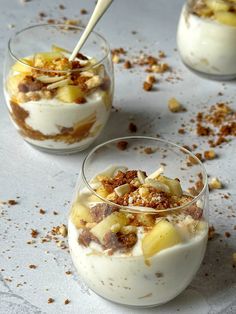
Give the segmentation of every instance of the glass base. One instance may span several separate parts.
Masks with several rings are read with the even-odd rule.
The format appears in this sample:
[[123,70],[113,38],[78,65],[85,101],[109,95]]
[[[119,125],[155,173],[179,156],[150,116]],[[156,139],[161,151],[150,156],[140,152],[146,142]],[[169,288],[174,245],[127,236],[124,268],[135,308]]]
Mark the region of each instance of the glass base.
[[87,149],[92,143],[87,144],[74,148],[59,149],[49,148],[38,146],[30,142],[26,139],[24,139],[25,142],[31,146],[39,151],[50,154],[59,155],[69,155],[78,153]]
[[219,74],[211,74],[199,71],[193,68],[187,64],[182,60],[183,64],[192,72],[202,77],[210,80],[221,81],[225,81],[236,80],[236,74],[225,75]]

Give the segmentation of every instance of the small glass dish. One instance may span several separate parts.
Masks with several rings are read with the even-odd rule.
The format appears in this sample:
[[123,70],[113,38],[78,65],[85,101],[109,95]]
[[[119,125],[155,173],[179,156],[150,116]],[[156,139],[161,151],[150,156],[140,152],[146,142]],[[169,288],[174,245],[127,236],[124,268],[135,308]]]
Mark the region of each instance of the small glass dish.
[[200,266],[205,253],[208,236],[208,195],[207,176],[204,168],[200,161],[190,152],[179,146],[164,140],[148,137],[135,136],[110,140],[96,147],[88,154],[83,163],[81,172],[78,179],[71,207],[68,226],[68,239],[72,260],[82,280],[97,294],[116,303],[138,307],[156,306],[168,302],[179,294],[189,285]]
[[109,118],[113,97],[113,67],[111,59],[111,53],[107,42],[102,36],[94,32],[91,33],[81,51],[73,61],[69,61],[70,54],[85,28],[76,26],[43,24],[29,27],[18,32],[9,40],[4,71],[4,93],[11,120],[19,133],[27,142],[44,151],[59,154],[72,153],[86,149],[99,135]]
[[213,0],[187,0],[183,7],[180,18],[177,33],[177,45],[180,56],[184,64],[189,68],[195,72],[210,79],[221,80],[231,80],[236,78],[236,3],[234,2]]

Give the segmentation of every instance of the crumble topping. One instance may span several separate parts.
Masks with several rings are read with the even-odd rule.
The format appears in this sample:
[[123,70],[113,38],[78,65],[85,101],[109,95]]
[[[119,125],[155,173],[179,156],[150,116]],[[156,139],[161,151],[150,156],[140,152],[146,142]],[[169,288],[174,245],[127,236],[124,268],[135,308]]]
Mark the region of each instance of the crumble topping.
[[[186,228],[192,233],[196,232],[197,225],[202,219],[203,213],[203,209],[194,203],[181,210],[163,212],[164,209],[169,209],[182,206],[192,201],[193,197],[183,193],[179,180],[167,178],[163,174],[163,166],[148,176],[144,171],[138,170],[117,170],[111,177],[103,174],[95,176],[98,186],[95,190],[97,194],[103,198],[107,199],[110,203],[105,202],[92,195],[87,196],[90,205],[86,205],[86,199],[83,204],[73,203],[71,215],[72,221],[79,230],[78,243],[82,246],[89,247],[92,242],[100,245],[103,250],[107,250],[107,254],[110,255],[117,251],[129,253],[136,244],[138,240],[138,228],[141,228],[145,234],[149,235],[157,227],[160,222],[164,225],[167,223],[167,228],[174,228],[174,225],[179,225],[180,228]],[[135,212],[130,212],[125,209],[126,206],[133,208]],[[144,212],[136,212],[137,208],[142,208]],[[152,209],[152,213],[148,214],[149,209]],[[200,183],[197,188],[200,190]]]

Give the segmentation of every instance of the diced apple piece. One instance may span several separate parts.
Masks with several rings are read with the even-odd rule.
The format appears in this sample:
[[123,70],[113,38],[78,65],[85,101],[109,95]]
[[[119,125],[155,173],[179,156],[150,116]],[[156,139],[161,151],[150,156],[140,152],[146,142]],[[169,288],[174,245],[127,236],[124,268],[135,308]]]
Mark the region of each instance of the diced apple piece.
[[68,85],[60,88],[58,88],[56,97],[62,101],[67,102],[69,103],[74,102],[80,97],[84,97],[84,95],[80,88],[78,86]]
[[225,1],[221,0],[206,0],[206,4],[211,10],[215,12],[222,11],[228,11],[230,7]]
[[78,228],[84,227],[84,222],[93,222],[92,216],[91,216],[89,208],[80,204],[76,203],[74,203],[72,207],[70,217],[71,215],[71,219],[75,226]]
[[162,175],[158,177],[158,181],[159,181],[164,184],[168,186],[170,191],[170,194],[177,196],[181,196],[183,194],[181,186],[179,181],[175,179],[171,179]]
[[118,224],[122,227],[128,224],[128,219],[124,213],[118,212],[113,212],[112,214],[108,216],[99,223],[94,227],[90,230],[93,235],[97,237],[102,244],[103,244],[104,237],[107,232],[111,231],[112,224],[113,225]]
[[215,19],[219,22],[223,24],[229,25],[230,26],[234,26],[235,28],[236,24],[236,13],[230,12],[215,12]]
[[102,186],[100,186],[96,191],[97,194],[102,197],[105,198],[108,196],[109,192],[107,192],[107,190]]
[[62,58],[63,56],[63,54],[59,52],[43,52],[35,54],[34,61],[34,66],[37,67],[41,67],[45,65],[45,63],[50,62],[54,59]]
[[164,167],[162,166],[159,168],[154,172],[147,177],[149,179],[156,179],[160,174],[164,172]]
[[143,253],[145,258],[150,258],[150,257],[164,249],[169,248],[177,244],[181,243],[181,238],[178,232],[174,226],[169,222],[165,220],[160,220],[154,227],[143,239],[142,242],[142,247]]
[[67,53],[72,53],[66,49],[63,48],[53,44],[52,47],[52,52]]
[[16,74],[18,75],[9,76],[8,80],[7,81],[7,88],[8,92],[10,95],[14,95],[18,93],[19,92],[18,87],[19,83],[24,79],[25,75],[23,74]]
[[28,66],[32,66],[32,60],[25,58],[20,59],[21,62],[17,62],[12,66],[12,70],[15,72],[26,73],[30,73],[31,71],[30,67]]

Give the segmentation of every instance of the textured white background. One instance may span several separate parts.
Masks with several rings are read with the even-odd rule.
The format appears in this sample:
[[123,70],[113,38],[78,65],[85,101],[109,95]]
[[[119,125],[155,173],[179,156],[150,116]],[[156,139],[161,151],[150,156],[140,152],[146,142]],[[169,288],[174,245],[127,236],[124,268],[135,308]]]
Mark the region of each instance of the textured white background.
[[[10,207],[0,205],[0,269],[4,269],[0,274],[0,314],[18,313],[113,313],[190,313],[194,314],[217,313],[236,314],[236,271],[232,266],[232,253],[236,251],[236,231],[232,229],[236,223],[236,219],[228,216],[236,212],[236,199],[235,164],[236,150],[234,141],[217,150],[220,158],[205,164],[209,174],[220,177],[226,186],[225,192],[232,192],[229,200],[224,200],[219,192],[210,193],[210,220],[216,228],[218,235],[209,243],[207,252],[203,265],[188,289],[169,304],[154,309],[137,310],[115,305],[98,297],[83,284],[74,272],[72,276],[66,276],[65,271],[74,270],[68,253],[58,248],[54,243],[44,244],[37,240],[36,246],[25,244],[30,238],[31,227],[39,230],[42,237],[51,227],[66,222],[69,204],[80,167],[86,152],[71,156],[55,156],[39,152],[22,141],[9,121],[2,91],[1,90],[0,125],[0,197],[2,201],[20,197],[18,205]],[[177,54],[175,40],[177,23],[183,1],[149,0],[115,0],[110,10],[96,28],[110,41],[111,47],[124,47],[133,55],[141,49],[155,54],[161,48],[167,53],[167,61],[183,80],[178,81],[174,84],[162,81],[157,86],[159,91],[147,93],[142,90],[142,83],[146,75],[143,71],[135,70],[131,74],[120,65],[115,67],[116,88],[114,106],[120,110],[112,113],[109,123],[97,143],[110,138],[129,134],[128,129],[129,120],[132,116],[138,126],[138,134],[156,135],[183,144],[196,143],[200,145],[199,151],[204,151],[205,144],[192,132],[186,135],[177,135],[181,124],[193,117],[195,112],[220,100],[231,101],[235,110],[235,82],[224,83],[209,81],[195,76],[182,65]],[[19,0],[0,0],[0,57],[3,62],[8,37],[16,29],[9,29],[8,24],[14,24],[18,30],[38,22],[38,11],[48,12],[49,17],[56,18],[64,15],[71,18],[80,17],[80,8],[87,8],[91,13],[94,1],[69,0],[63,1],[33,0],[23,6]],[[171,114],[167,108],[167,100],[173,96],[183,102],[189,111],[183,114]],[[28,264],[38,264],[37,270],[29,269]],[[225,231],[231,232],[231,238],[227,239],[223,236]],[[39,215],[39,208],[43,208],[48,212],[44,215]],[[54,304],[46,304],[49,297],[55,298]],[[58,5],[62,3],[66,6],[66,10],[59,10]],[[70,305],[63,305],[66,298],[71,300]],[[53,216],[53,210],[58,210],[59,216]],[[81,18],[86,24],[88,14]],[[217,96],[218,92],[223,92],[224,96]],[[137,31],[136,35],[131,34],[133,30]],[[227,209],[231,205],[233,209]]]

